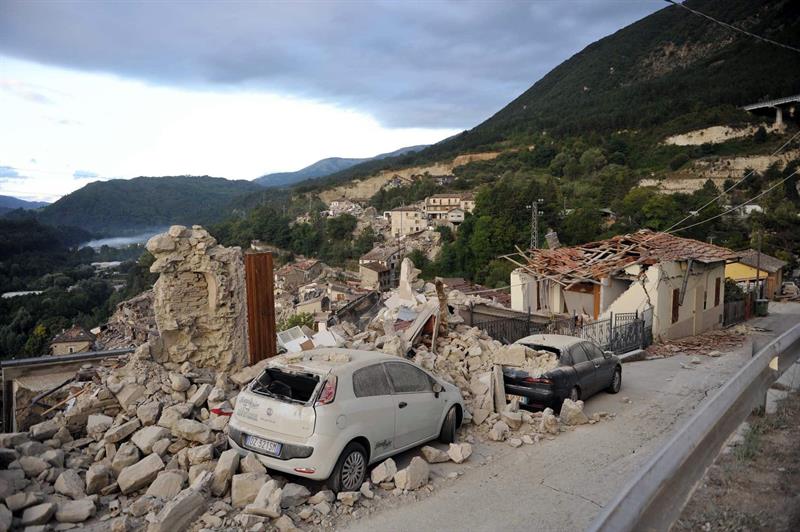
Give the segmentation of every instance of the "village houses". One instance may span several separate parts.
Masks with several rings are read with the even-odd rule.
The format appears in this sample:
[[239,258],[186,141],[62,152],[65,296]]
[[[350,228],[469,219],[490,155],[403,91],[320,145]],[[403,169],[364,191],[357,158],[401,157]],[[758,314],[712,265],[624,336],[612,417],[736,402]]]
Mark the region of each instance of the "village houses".
[[[475,207],[475,199],[473,193],[444,193],[433,195],[425,199],[425,215],[430,221],[445,220],[457,223],[463,220],[465,213],[471,213]],[[461,213],[450,216],[450,212],[458,209]],[[461,217],[458,221],[453,220]]]
[[391,235],[396,238],[399,238],[417,233],[426,229],[428,224],[423,212],[416,208],[411,206],[405,207],[406,206],[393,209],[387,213],[391,223]]
[[737,262],[726,265],[725,276],[740,285],[745,291],[758,290],[759,285],[763,285],[762,297],[766,299],[772,299],[779,295],[783,279],[783,269],[788,263],[764,253],[759,254],[756,250],[751,249],[739,252],[741,256]]
[[738,258],[738,254],[726,248],[665,233],[642,230],[634,233],[572,247],[553,249],[533,249],[526,253],[522,262],[509,258],[520,267],[511,273],[512,308],[517,311],[584,316],[590,320],[604,319],[613,314],[652,312],[653,336],[658,339],[674,339],[721,327],[723,318],[725,265]]
[[275,282],[276,288],[290,291],[310,282],[319,276],[325,268],[325,264],[315,259],[306,259],[290,263],[285,264],[275,272]]
[[381,285],[380,278],[380,273],[377,267],[372,267],[364,268],[368,265],[376,265],[386,269],[384,275],[388,275],[388,286],[392,287],[396,286],[399,278],[400,268],[400,263],[404,255],[404,248],[397,246],[377,246],[364,255],[359,260],[359,272],[363,288],[379,289],[372,286],[365,286],[364,282],[365,278],[368,279],[368,283],[372,284],[373,273],[377,272],[379,280],[378,285],[385,286],[386,278]]

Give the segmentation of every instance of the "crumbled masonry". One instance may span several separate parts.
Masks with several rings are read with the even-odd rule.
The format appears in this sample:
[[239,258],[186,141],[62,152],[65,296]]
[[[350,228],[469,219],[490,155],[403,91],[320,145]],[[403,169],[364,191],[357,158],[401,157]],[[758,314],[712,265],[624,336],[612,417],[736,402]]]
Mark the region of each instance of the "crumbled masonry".
[[[457,316],[449,316],[447,332],[430,338],[431,329],[414,336],[407,333],[418,317],[435,320],[440,307],[433,288],[418,281],[410,263],[402,297],[395,290],[375,319],[361,332],[346,323],[333,327],[347,348],[384,350],[413,360],[461,389],[467,408],[456,442],[446,448],[431,442],[403,468],[390,459],[373,466],[360,490],[335,494],[324,487],[312,489],[267,470],[252,452],[242,458],[227,446],[228,416],[213,413],[233,410],[239,391],[261,372],[267,362],[240,368],[236,352],[230,351],[216,363],[211,357],[223,348],[238,345],[238,335],[207,327],[174,327],[168,322],[176,307],[160,307],[175,285],[165,281],[156,288],[156,317],[163,334],[140,345],[127,361],[116,359],[94,365],[91,379],[80,383],[84,391],[27,432],[0,435],[0,530],[45,524],[63,531],[72,526],[95,531],[263,530],[332,529],[343,516],[357,517],[371,510],[381,499],[398,496],[415,498],[432,490],[432,464],[469,462],[477,441],[494,440],[513,447],[535,444],[543,437],[552,438],[571,424],[586,423],[581,401],[568,406],[560,420],[549,409],[540,414],[521,411],[515,399],[508,403],[497,374],[503,364],[523,368],[536,375],[558,364],[552,353],[534,351],[521,346],[504,346],[476,328],[461,325]],[[224,253],[202,229],[174,228],[148,245],[159,253],[161,279],[183,277],[184,269],[168,265],[188,243],[205,244],[210,256],[189,258],[220,277],[204,286],[228,286],[227,268],[210,265]],[[214,312],[235,332],[240,325],[229,311],[237,306],[219,293],[216,307],[194,323],[211,319]],[[189,344],[202,336],[210,342]]]

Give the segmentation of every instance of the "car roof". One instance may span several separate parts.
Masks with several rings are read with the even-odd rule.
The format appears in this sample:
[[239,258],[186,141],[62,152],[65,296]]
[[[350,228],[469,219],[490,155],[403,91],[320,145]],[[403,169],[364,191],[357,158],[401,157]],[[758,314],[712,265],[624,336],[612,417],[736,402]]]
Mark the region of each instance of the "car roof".
[[375,363],[390,361],[408,362],[402,358],[377,351],[370,351],[341,348],[319,348],[295,353],[286,353],[271,359],[267,366],[285,366],[300,367],[313,372],[340,374],[348,373]]
[[547,346],[559,349],[568,348],[574,345],[586,341],[582,338],[573,336],[554,334],[534,334],[515,341],[516,344],[530,344]]

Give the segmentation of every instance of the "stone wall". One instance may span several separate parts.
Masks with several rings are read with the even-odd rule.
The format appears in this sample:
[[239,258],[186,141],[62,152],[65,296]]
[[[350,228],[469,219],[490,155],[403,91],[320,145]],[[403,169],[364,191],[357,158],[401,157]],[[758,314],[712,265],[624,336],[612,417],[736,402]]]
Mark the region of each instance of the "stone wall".
[[246,299],[243,254],[239,247],[228,248],[217,244],[216,240],[200,226],[193,226],[190,230],[183,226],[172,226],[168,232],[154,236],[147,242],[147,249],[156,257],[150,271],[161,274],[153,287],[155,319],[161,337],[162,353],[155,355],[159,361],[181,363],[188,361],[199,367],[212,367],[224,370],[245,366],[247,358],[246,335]]

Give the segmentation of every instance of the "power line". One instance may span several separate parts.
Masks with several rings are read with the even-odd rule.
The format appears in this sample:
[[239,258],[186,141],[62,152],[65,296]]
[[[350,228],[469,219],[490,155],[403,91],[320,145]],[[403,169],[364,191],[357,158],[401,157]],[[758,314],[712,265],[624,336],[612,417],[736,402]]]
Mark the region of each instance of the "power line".
[[[664,231],[668,233],[672,231],[673,229],[703,210],[722,197],[747,179],[755,173],[755,169],[753,169],[738,181],[727,188],[714,198],[710,200],[698,209],[690,213],[682,219],[675,223]],[[800,136],[800,130],[798,132],[771,154],[770,157],[774,157],[778,154],[799,136]]]
[[721,217],[738,209],[748,204],[765,195],[772,190],[779,186],[798,173],[798,170],[796,170],[766,190],[744,202],[736,206],[732,207],[721,213],[690,225],[669,231],[664,231],[666,232],[673,233],[695,227]]
[[665,2],[682,8],[690,12],[720,25],[734,31],[739,32],[755,39],[795,52],[800,53],[800,49],[793,46],[778,42],[768,38],[750,32],[725,22],[693,9],[685,5],[674,0],[664,0]]

